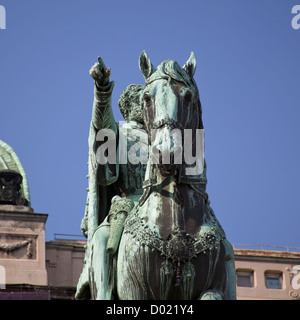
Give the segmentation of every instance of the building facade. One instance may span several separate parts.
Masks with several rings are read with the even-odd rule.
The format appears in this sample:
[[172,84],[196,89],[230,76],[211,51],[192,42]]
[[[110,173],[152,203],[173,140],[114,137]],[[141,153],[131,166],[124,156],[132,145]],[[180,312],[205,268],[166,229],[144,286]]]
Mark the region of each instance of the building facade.
[[235,250],[235,264],[236,272],[237,294],[237,299],[258,300],[296,300],[300,299],[300,252],[272,250],[237,249],[236,249]]

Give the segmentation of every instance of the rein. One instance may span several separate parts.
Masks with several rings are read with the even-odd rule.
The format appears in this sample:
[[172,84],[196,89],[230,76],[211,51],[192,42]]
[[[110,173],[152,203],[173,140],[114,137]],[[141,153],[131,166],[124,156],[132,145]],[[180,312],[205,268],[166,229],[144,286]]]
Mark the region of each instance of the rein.
[[200,188],[198,188],[195,186],[206,185],[206,179],[202,179],[196,183],[186,180],[182,180],[178,177],[180,173],[176,176],[174,175],[167,176],[160,184],[157,184],[157,172],[156,174],[157,165],[152,165],[150,170],[149,179],[144,181],[143,186],[144,191],[139,201],[140,208],[145,202],[149,196],[153,192],[157,192],[162,195],[168,197],[172,198],[178,205],[183,205],[183,200],[177,187],[174,188],[174,194],[162,189],[173,181],[175,182],[175,187],[179,184],[184,185],[188,185],[195,192],[199,194],[204,200],[206,204],[209,204],[208,194]]

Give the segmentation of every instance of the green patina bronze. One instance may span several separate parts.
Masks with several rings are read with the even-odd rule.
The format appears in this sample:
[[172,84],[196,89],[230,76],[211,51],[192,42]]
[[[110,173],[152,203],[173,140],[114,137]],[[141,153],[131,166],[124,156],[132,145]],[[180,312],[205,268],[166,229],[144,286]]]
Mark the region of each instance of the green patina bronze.
[[[235,299],[235,274],[233,250],[211,207],[206,190],[206,164],[203,157],[196,157],[196,164],[183,163],[179,165],[174,163],[153,165],[152,161],[144,162],[134,161],[123,163],[120,157],[125,152],[131,152],[138,141],[143,150],[158,145],[163,155],[165,146],[164,142],[167,132],[175,128],[182,130],[187,129],[203,131],[202,110],[197,87],[193,78],[196,67],[196,60],[193,52],[182,68],[173,60],[164,61],[155,69],[145,51],[143,51],[139,60],[139,67],[145,79],[145,85],[130,85],[123,91],[119,100],[119,107],[126,122],[122,126],[114,120],[111,104],[111,98],[114,82],[109,81],[111,71],[104,64],[100,57],[89,73],[95,81],[93,110],[89,136],[89,146],[88,173],[89,183],[85,214],[81,224],[82,233],[87,237],[86,255],[83,270],[77,286],[76,299]],[[114,163],[98,164],[97,151],[106,143],[97,139],[97,133],[103,129],[110,129],[118,139],[116,145],[117,155]],[[146,138],[135,139],[137,130],[148,133]],[[197,153],[197,143],[183,146]],[[158,133],[155,137],[150,136],[155,128]],[[118,153],[124,144],[128,149]],[[173,159],[177,155],[172,151]]]
[[[131,206],[131,202],[137,203],[143,192],[142,188],[143,178],[145,174],[145,165],[118,164],[116,165],[100,165],[96,160],[96,153],[100,143],[96,141],[97,132],[102,129],[110,129],[114,131],[117,137],[119,134],[123,140],[127,140],[127,136],[131,131],[144,126],[141,122],[142,118],[140,107],[140,99],[143,85],[131,85],[124,90],[121,95],[119,101],[119,107],[127,124],[126,128],[120,126],[115,122],[111,106],[111,98],[114,82],[109,82],[110,69],[106,68],[101,58],[98,58],[98,62],[90,69],[90,74],[95,81],[94,92],[94,101],[90,126],[89,141],[88,178],[89,182],[87,199],[84,218],[82,219],[81,228],[83,233],[87,238],[86,256],[84,262],[84,267],[78,283],[76,297],[78,299],[84,299],[89,298],[91,289],[96,281],[101,281],[100,278],[106,279],[103,284],[102,289],[103,299],[110,299],[112,294],[112,288],[108,283],[108,273],[111,268],[109,255],[107,251],[107,244],[110,232],[110,221],[106,218],[111,215],[109,214],[113,197],[120,194],[125,195]],[[97,229],[102,231],[98,234],[100,244],[98,255],[103,264],[101,274],[95,281],[91,281],[90,277],[91,263],[91,251],[93,247],[91,242]],[[120,202],[116,202],[113,207],[112,211],[118,212],[117,207]],[[135,142],[128,139],[128,150]],[[115,230],[116,235],[122,230]],[[124,208],[120,207],[120,211],[124,212]]]

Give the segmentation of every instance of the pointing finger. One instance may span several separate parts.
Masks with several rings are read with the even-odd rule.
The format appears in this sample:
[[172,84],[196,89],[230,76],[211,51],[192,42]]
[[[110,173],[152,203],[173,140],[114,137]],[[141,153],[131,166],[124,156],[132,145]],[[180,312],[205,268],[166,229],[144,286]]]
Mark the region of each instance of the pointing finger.
[[101,57],[99,55],[98,60],[99,66],[100,68],[101,73],[103,69],[106,70],[106,67]]

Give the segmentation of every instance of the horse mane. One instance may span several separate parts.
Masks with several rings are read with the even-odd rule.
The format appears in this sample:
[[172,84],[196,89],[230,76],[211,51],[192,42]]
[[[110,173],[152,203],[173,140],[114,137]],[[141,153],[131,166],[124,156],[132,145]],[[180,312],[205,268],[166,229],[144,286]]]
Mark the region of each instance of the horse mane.
[[170,76],[169,77],[174,80],[185,83],[186,86],[191,87],[196,87],[196,85],[192,78],[188,75],[188,74],[176,61],[172,60],[167,60],[163,62],[156,68],[160,75]]

